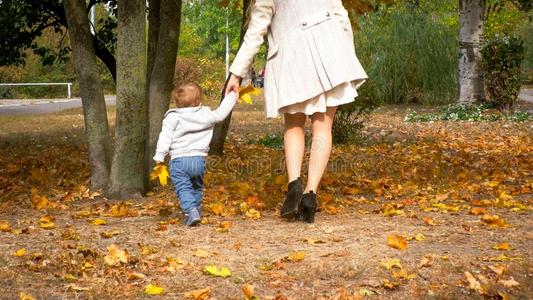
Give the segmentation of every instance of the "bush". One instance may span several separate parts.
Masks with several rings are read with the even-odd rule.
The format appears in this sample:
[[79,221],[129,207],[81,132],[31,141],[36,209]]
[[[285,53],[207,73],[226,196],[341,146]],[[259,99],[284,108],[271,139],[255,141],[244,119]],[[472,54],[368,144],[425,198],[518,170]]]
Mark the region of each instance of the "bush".
[[357,53],[373,84],[366,92],[376,101],[381,102],[398,104],[411,103],[434,104],[450,103],[455,100],[458,82],[457,78],[458,70],[457,51],[458,47],[457,36],[458,29],[445,23],[445,18],[433,15],[436,13],[402,3],[387,7],[381,7],[378,12],[365,15],[359,18],[358,23],[361,30],[355,34]]
[[496,36],[485,43],[481,50],[483,60],[482,65],[484,72],[485,92],[487,100],[493,103],[502,111],[507,112],[512,111],[514,103],[519,95],[521,84],[521,64],[524,59],[525,50],[522,39],[516,36],[503,36],[505,37]]
[[379,105],[372,97],[367,94],[372,84],[371,82],[366,82],[358,92],[360,95],[354,102],[340,106],[335,116],[332,131],[334,143],[339,144],[352,143],[357,141],[360,136],[360,130],[364,127],[364,123],[368,118],[369,114]]

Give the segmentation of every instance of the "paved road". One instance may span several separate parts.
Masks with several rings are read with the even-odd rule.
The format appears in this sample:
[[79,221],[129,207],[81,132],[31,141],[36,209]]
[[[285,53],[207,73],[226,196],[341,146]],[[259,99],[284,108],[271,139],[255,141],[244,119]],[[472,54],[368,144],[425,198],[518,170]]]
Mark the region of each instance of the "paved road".
[[[8,100],[0,100],[0,115],[21,115],[42,114],[46,114],[58,112],[69,109],[78,108],[82,107],[81,98],[73,98],[71,99],[34,99],[22,100],[18,99]],[[115,106],[116,102],[116,96],[112,95],[106,95],[105,99],[107,106]]]
[[[77,108],[82,106],[80,98],[75,98],[71,99],[44,99],[22,100],[18,99],[8,100],[0,100],[0,115],[20,115],[43,114],[53,113],[68,109]],[[524,88],[519,96],[520,100],[533,103],[533,88]],[[107,106],[115,106],[116,102],[116,96],[112,95],[108,95],[105,97]]]

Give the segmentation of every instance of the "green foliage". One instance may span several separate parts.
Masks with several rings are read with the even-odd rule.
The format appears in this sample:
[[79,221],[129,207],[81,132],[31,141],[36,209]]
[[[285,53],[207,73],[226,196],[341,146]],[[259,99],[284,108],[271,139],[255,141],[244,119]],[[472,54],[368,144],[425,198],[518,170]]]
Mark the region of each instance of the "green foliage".
[[360,95],[354,102],[340,106],[335,116],[332,130],[334,143],[339,144],[353,143],[358,141],[360,137],[360,131],[364,126],[365,121],[367,121],[369,115],[379,104],[371,97],[366,94],[370,87],[370,83],[366,82],[359,91]]
[[505,116],[501,114],[494,114],[490,112],[490,104],[477,105],[467,104],[451,104],[434,113],[417,113],[416,111],[412,111],[407,114],[404,120],[407,122],[421,122],[444,121],[494,121],[505,120],[519,122],[533,120],[533,114],[526,112],[517,112],[509,116]]
[[375,13],[362,16],[359,20],[361,31],[356,34],[357,53],[368,73],[372,86],[367,91],[375,101],[383,103],[448,103],[455,99],[457,87],[457,51],[458,47],[457,38],[457,29],[445,23],[445,18],[436,16],[437,12],[428,10],[424,7],[416,7],[403,3],[388,7],[384,7]]
[[256,141],[256,143],[264,146],[267,147],[275,149],[283,149],[283,143],[284,143],[282,135],[269,133],[270,134],[266,134],[261,138]]
[[510,111],[520,92],[521,84],[520,76],[521,74],[521,64],[524,58],[525,49],[522,40],[516,36],[503,36],[505,37],[496,36],[485,43],[481,50],[483,60],[482,64],[484,72],[484,76],[486,95],[487,99],[498,107],[501,111]]

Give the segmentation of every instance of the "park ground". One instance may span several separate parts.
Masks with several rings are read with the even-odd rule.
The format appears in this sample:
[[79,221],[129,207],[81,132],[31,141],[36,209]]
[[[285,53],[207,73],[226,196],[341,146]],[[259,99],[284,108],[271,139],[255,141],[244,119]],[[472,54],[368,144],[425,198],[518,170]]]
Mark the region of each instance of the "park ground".
[[[89,173],[81,110],[76,109],[48,115],[0,116],[0,299],[23,299],[122,299],[139,298],[242,299],[253,295],[260,299],[529,299],[533,297],[532,220],[533,122],[452,122],[408,123],[402,121],[407,112],[406,106],[385,106],[373,113],[357,144],[335,147],[319,194],[320,210],[315,224],[283,221],[277,216],[286,185],[279,139],[282,128],[281,120],[265,121],[259,102],[252,106],[241,105],[234,114],[225,157],[209,157],[203,222],[198,228],[186,228],[182,224],[171,186],[158,187],[144,198],[118,202],[87,190]],[[521,103],[519,109],[531,111],[532,103]],[[415,107],[419,110],[435,109]]]

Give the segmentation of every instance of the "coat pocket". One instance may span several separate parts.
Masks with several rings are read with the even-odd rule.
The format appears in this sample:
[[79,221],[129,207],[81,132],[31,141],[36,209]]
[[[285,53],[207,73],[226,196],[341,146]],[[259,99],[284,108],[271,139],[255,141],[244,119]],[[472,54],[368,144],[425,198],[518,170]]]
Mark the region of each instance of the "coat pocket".
[[323,11],[312,15],[311,15],[302,19],[300,23],[302,30],[305,30],[326,21],[330,20],[332,17],[333,13],[329,11]]

